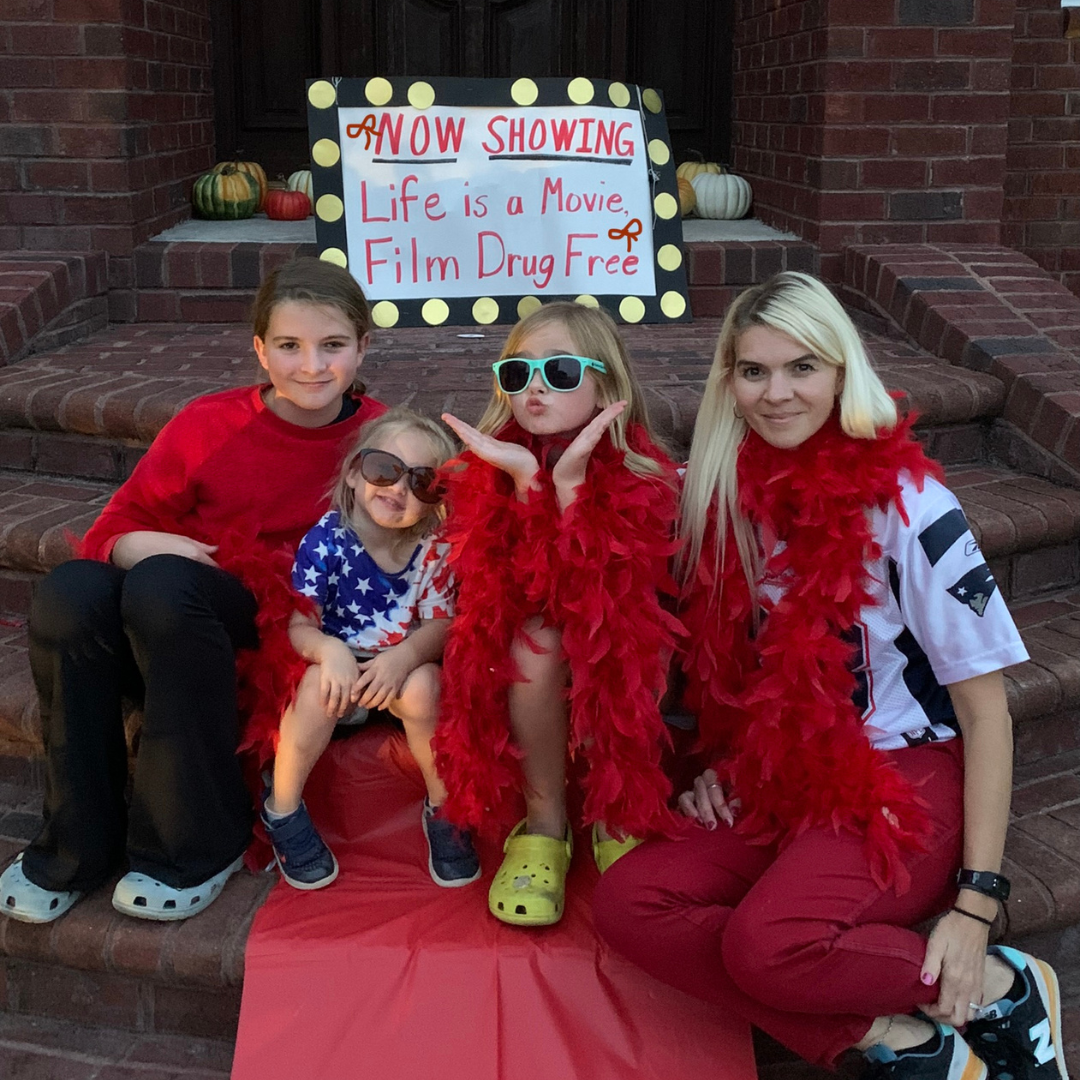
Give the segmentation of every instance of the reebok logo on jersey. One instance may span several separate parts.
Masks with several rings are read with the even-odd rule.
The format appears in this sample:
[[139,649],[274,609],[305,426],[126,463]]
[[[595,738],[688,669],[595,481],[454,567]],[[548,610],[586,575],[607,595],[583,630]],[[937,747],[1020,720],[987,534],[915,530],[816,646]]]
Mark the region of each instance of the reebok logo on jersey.
[[957,601],[965,604],[981,618],[991,597],[996,589],[996,583],[987,564],[984,563],[965,574],[947,590]]

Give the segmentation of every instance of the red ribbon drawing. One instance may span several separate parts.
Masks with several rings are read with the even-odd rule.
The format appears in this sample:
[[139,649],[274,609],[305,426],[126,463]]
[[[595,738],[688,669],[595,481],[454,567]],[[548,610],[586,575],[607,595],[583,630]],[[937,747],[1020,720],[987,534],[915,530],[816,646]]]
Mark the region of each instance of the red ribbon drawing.
[[643,228],[642,223],[639,219],[635,218],[630,220],[626,226],[622,229],[610,229],[608,233],[609,238],[613,240],[625,239],[627,243],[627,251],[631,252],[633,242],[637,240],[640,236]]
[[378,136],[379,132],[375,125],[376,122],[374,114],[368,114],[360,124],[349,124],[347,127],[347,136],[350,138],[358,138],[361,134],[365,134],[365,150],[370,149],[372,135]]

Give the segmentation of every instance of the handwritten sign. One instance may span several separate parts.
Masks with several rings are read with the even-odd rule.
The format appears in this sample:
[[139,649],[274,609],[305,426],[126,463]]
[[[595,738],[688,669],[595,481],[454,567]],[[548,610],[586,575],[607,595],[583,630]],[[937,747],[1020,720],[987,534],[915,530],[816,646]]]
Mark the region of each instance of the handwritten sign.
[[512,322],[548,299],[573,299],[604,306],[625,322],[689,319],[673,164],[659,94],[622,84],[584,80],[362,80],[310,81],[308,91],[318,244],[321,256],[348,266],[372,302],[378,325],[425,325]]

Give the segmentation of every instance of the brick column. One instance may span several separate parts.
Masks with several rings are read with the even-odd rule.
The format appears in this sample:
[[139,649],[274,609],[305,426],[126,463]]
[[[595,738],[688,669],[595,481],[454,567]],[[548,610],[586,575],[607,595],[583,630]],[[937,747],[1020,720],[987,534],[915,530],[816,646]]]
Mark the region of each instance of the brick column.
[[79,251],[103,250],[108,253],[112,318],[133,318],[132,294],[123,291],[133,283],[132,251],[138,244],[187,216],[190,178],[213,165],[209,0],[3,0],[0,27],[0,249]]
[[843,248],[849,244],[903,242],[999,242],[1003,199],[1014,0],[736,0],[734,164],[755,186],[755,215],[775,226],[793,231],[820,246],[824,276],[840,280]]

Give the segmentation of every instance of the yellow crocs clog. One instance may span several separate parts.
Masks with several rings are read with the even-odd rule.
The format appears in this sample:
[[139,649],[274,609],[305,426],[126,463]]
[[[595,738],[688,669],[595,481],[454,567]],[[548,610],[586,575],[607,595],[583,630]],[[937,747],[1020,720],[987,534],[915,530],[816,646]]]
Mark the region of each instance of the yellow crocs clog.
[[523,819],[512,831],[504,845],[505,857],[489,889],[489,909],[496,918],[511,925],[530,926],[543,926],[557,923],[563,915],[566,877],[572,854],[572,840],[569,825],[564,840],[524,832],[528,819]]
[[594,823],[592,830],[592,847],[596,866],[601,874],[605,873],[616,861],[641,843],[641,839],[629,836],[622,841],[611,838],[604,840],[599,839],[597,823]]

